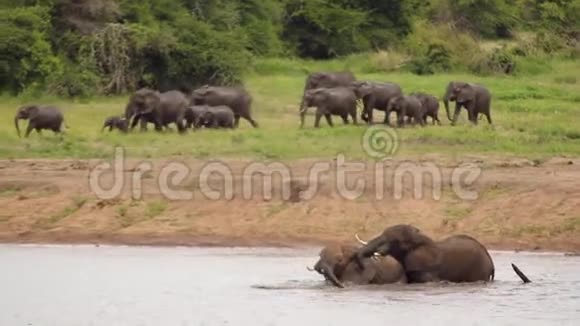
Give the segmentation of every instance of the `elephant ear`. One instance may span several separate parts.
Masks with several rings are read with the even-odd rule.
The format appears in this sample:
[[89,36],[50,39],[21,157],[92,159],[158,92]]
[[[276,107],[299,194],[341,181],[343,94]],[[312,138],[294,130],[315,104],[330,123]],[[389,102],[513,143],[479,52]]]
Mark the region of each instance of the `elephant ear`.
[[160,93],[156,91],[152,91],[143,96],[145,97],[143,98],[144,106],[140,108],[140,112],[143,113],[149,113],[155,110],[158,106],[160,102]]
[[29,120],[34,118],[38,115],[39,111],[39,106],[37,105],[30,105],[25,108]]
[[475,91],[473,87],[469,84],[468,83],[464,83],[457,88],[458,90],[457,97],[457,101],[461,103],[472,101],[474,100],[475,95]]

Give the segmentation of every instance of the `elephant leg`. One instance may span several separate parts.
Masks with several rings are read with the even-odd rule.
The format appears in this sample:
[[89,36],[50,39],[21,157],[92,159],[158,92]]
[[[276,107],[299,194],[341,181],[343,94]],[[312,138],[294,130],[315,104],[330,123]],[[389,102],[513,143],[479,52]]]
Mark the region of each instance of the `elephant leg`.
[[139,120],[140,120],[140,131],[143,132],[147,131],[147,119],[141,117]]
[[404,127],[405,123],[406,110],[403,108],[401,108],[397,113],[398,126],[400,127]]
[[462,104],[456,102],[454,115],[452,120],[451,125],[455,125],[459,116]]
[[[163,130],[164,125],[161,123],[160,119],[156,119],[154,122],[155,126],[155,130],[158,132],[162,132]],[[166,126],[167,128],[169,127],[167,126]]]
[[343,114],[342,116],[341,114],[341,117],[343,121],[344,124],[347,125],[349,124],[348,117],[348,115],[347,114]]
[[320,110],[317,110],[315,116],[315,121],[314,126],[315,128],[319,128],[320,126],[320,120],[322,116],[322,112],[321,114]]
[[364,122],[368,122],[368,118],[367,114],[363,111],[360,116],[361,120],[366,121]]
[[35,128],[35,132],[36,131],[38,135],[42,135],[42,133],[41,128],[37,128],[39,127]]
[[368,125],[372,125],[373,123],[373,110],[374,109],[370,108],[366,111],[367,113],[367,120],[368,118],[367,123]]
[[177,128],[179,133],[185,133],[186,129],[183,123],[183,121],[182,119],[178,119],[176,122]]
[[390,110],[386,110],[385,113],[384,119],[383,123],[386,125],[390,125],[390,112],[391,112]]
[[416,114],[415,118],[415,122],[419,124],[419,125],[423,127],[424,125],[425,127],[426,122],[426,118],[422,117],[420,113],[419,113],[417,114]]
[[113,129],[113,125],[109,125],[108,128],[108,130],[110,133]]
[[25,137],[28,137],[30,133],[31,133],[33,129],[35,129],[30,122],[29,125],[28,125],[25,133]]
[[468,119],[472,124],[477,125],[477,117],[478,115],[473,106],[470,102],[467,106],[466,104],[466,108],[468,112]]
[[364,110],[368,114],[367,119],[368,117],[367,124],[371,125],[372,123],[373,125],[373,112],[375,105],[376,100],[371,96],[366,103]]
[[327,113],[326,112],[325,117],[327,122],[330,127],[333,127],[333,123],[332,121],[331,114]]
[[252,126],[252,127],[257,128],[258,128],[258,123],[253,119],[249,116],[245,115],[247,116],[244,116],[244,119],[248,121]]
[[237,114],[235,114],[234,119],[234,124],[235,128],[238,128],[239,126],[239,121],[241,116]]
[[435,120],[437,124],[437,125],[441,125],[441,123],[437,115],[434,115],[433,118],[435,124]]
[[493,124],[492,121],[491,117],[490,112],[486,112],[484,113],[486,117],[489,124],[491,125]]

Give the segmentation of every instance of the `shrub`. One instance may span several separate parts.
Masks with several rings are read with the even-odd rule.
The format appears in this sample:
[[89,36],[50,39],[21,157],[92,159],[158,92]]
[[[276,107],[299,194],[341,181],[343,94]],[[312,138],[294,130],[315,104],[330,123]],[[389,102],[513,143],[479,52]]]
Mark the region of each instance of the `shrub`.
[[516,67],[516,61],[514,56],[504,47],[500,49],[494,49],[489,53],[475,59],[473,63],[469,67],[472,72],[479,74],[483,74],[500,73],[511,74],[515,73]]
[[60,64],[58,59],[52,51],[48,33],[51,29],[49,7],[34,6],[10,9],[0,9],[0,91],[8,91],[14,94],[21,92],[24,88],[33,84],[37,87],[42,87],[48,77],[58,69]]

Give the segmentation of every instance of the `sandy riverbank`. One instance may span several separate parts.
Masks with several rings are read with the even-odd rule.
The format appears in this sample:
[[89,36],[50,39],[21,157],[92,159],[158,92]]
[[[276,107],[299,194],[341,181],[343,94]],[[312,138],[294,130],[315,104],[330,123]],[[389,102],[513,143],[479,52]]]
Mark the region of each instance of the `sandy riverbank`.
[[[250,198],[243,198],[242,172],[248,163],[242,160],[227,160],[233,172],[233,199],[209,200],[201,194],[198,173],[206,163],[199,161],[184,161],[192,172],[171,190],[190,190],[194,198],[186,200],[166,200],[159,188],[159,172],[168,160],[153,160],[154,171],[143,174],[142,183],[143,198],[139,200],[131,200],[130,181],[126,183],[118,198],[100,200],[89,186],[88,175],[98,161],[60,160],[0,160],[0,242],[17,243],[98,243],[142,245],[283,246],[317,245],[337,241],[352,241],[356,232],[363,238],[369,238],[391,224],[412,223],[437,239],[450,234],[465,233],[476,237],[492,249],[580,251],[580,160],[554,159],[543,162],[534,162],[522,159],[470,158],[452,160],[433,157],[414,160],[414,164],[437,161],[442,177],[441,199],[432,199],[432,180],[426,177],[421,184],[426,186],[423,199],[414,199],[412,179],[403,179],[403,199],[395,199],[393,177],[402,161],[389,161],[386,166],[384,199],[376,199],[377,187],[373,166],[369,163],[366,170],[348,175],[347,182],[351,187],[357,179],[366,180],[363,196],[352,200],[346,199],[336,190],[336,162],[330,161],[331,171],[318,180],[318,190],[312,199],[298,200],[304,193],[305,180],[315,160],[286,162],[291,172],[292,183],[272,181],[273,199],[268,199],[261,195],[261,186],[252,187]],[[483,171],[475,183],[465,188],[478,194],[475,200],[461,200],[450,185],[453,168],[467,161]],[[125,165],[124,174],[127,180],[132,180],[138,160]],[[223,181],[210,177],[208,183],[213,189],[223,189]],[[290,185],[291,200],[281,198],[285,184]],[[104,185],[111,180],[110,175],[104,175]]]

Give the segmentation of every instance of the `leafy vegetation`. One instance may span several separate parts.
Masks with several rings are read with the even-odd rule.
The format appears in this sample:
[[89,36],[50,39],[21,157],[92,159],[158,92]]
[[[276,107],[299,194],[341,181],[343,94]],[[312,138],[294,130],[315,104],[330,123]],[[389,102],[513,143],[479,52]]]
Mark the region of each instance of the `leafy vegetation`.
[[[379,58],[383,70],[403,70],[422,75],[440,72],[470,72],[478,74],[521,73],[534,68],[524,63],[531,57],[556,56],[578,57],[580,26],[580,0],[231,0],[141,0],[4,0],[0,6],[0,93],[37,95],[46,93],[69,97],[120,94],[145,86],[163,89],[175,88],[188,89],[205,83],[226,84],[242,83],[246,75],[266,58],[302,58],[329,59],[373,51],[390,55]],[[493,40],[494,46],[482,49],[480,45]]]

